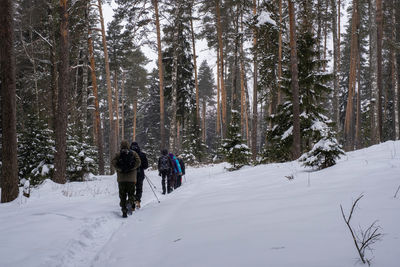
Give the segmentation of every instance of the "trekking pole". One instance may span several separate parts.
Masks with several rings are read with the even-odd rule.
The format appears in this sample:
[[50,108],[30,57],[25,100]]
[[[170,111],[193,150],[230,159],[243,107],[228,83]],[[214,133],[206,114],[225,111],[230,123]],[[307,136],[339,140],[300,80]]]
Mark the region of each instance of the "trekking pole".
[[148,179],[148,181],[151,185],[152,187],[153,185],[154,189],[158,189],[157,188],[147,175],[144,176]]
[[155,196],[158,202],[159,204],[160,202],[160,201],[157,196],[154,190],[149,181],[149,179],[146,175],[145,177],[150,187],[153,192],[153,193]]

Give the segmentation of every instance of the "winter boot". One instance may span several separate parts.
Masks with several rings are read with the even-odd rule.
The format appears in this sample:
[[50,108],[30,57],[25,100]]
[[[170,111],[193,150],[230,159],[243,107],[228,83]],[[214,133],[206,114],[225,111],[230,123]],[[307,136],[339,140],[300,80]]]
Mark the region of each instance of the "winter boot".
[[135,201],[135,205],[137,209],[140,209],[141,208],[140,201]]
[[125,218],[127,218],[127,212],[125,211],[123,211],[122,217]]
[[134,210],[134,206],[130,203],[127,204],[127,208],[128,212],[127,210],[128,215],[132,215],[132,214]]

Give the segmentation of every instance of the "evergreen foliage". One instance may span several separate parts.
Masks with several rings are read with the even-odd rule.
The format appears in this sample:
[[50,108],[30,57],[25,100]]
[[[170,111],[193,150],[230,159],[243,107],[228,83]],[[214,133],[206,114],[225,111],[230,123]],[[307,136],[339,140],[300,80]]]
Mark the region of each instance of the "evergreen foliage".
[[[301,29],[298,40],[299,74],[300,102],[300,114],[301,150],[303,153],[310,150],[316,143],[329,142],[333,160],[341,149],[338,143],[334,137],[335,133],[332,128],[332,122],[329,118],[325,116],[327,103],[325,96],[329,94],[331,90],[328,83],[331,78],[330,74],[321,72],[322,66],[327,63],[315,56],[314,48],[316,44],[316,39],[306,25]],[[266,119],[271,123],[272,128],[267,131],[267,139],[263,154],[263,162],[271,161],[280,162],[288,161],[292,158],[291,153],[291,149],[293,141],[293,111],[291,99],[290,74],[287,70],[284,73],[283,89],[287,97],[287,101],[278,106],[277,113],[270,116]],[[321,166],[330,165],[330,163],[322,163]],[[310,154],[316,153],[315,151]]]
[[197,114],[193,113],[188,121],[186,125],[187,127],[185,133],[183,137],[183,141],[182,145],[183,147],[183,151],[180,155],[184,161],[189,165],[196,165],[205,161],[206,157],[206,153],[207,147],[202,140],[201,135],[202,131],[197,121],[196,115]]
[[54,142],[53,132],[44,121],[34,115],[28,115],[25,123],[25,127],[19,134],[18,153],[19,175],[20,179],[24,179],[28,180],[32,186],[36,186],[46,179],[50,179],[53,175],[54,165],[55,141]]
[[[88,179],[90,174],[97,174],[98,164],[96,160],[97,156],[97,148],[91,145],[87,137],[83,142],[79,142],[79,137],[75,135],[71,134],[71,130],[69,130],[69,134],[67,136],[67,175],[68,181],[84,181]],[[71,126],[68,128],[71,129]]]
[[233,166],[228,170],[237,170],[245,165],[249,164],[249,160],[251,155],[249,147],[244,143],[247,143],[243,139],[241,134],[240,125],[240,114],[237,110],[232,110],[232,116],[231,123],[228,128],[227,133],[227,137],[223,140],[222,144],[221,149],[228,163],[229,163]]

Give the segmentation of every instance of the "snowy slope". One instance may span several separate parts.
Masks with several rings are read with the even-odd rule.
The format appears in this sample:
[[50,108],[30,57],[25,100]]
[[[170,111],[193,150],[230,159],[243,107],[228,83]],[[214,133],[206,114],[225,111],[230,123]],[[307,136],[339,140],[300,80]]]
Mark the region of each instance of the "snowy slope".
[[[295,162],[248,167],[236,172],[225,172],[223,164],[196,169],[187,169],[187,182],[180,188],[168,196],[160,196],[161,204],[157,203],[148,185],[144,184],[143,208],[127,219],[121,219],[119,210],[116,178],[112,176],[101,176],[90,182],[58,185],[48,181],[33,192],[31,198],[20,197],[14,202],[0,205],[0,266],[187,266],[264,266],[345,267],[359,264],[353,242],[341,215],[340,203],[348,213],[354,200],[363,192],[363,197],[352,219],[352,225],[365,228],[377,219],[384,235],[382,240],[375,244],[373,254],[369,252],[368,257],[373,258],[372,265],[380,267],[400,267],[400,193],[394,198],[397,189],[400,185],[400,141],[386,143],[347,154],[333,167],[317,172],[309,172]],[[159,189],[160,179],[155,171],[146,173]],[[292,175],[295,179],[289,180],[284,177]]]

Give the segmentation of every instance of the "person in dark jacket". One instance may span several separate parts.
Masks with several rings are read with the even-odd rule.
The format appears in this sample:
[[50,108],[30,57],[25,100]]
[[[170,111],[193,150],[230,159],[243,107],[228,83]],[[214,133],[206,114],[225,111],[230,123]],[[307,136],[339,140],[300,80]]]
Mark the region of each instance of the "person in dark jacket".
[[169,157],[171,158],[173,165],[171,179],[171,185],[175,190],[177,187],[177,180],[178,178],[181,174],[181,168],[179,162],[175,156],[171,153],[169,153]]
[[185,174],[185,165],[183,159],[179,156],[181,155],[178,155],[176,156],[180,166],[181,170],[181,175],[179,175],[178,174],[177,183],[176,187],[180,187],[182,184],[182,178]]
[[[113,165],[117,172],[117,178],[119,190],[120,205],[122,212],[122,217],[127,218],[127,213],[130,208],[133,210],[135,209],[135,196],[134,198],[135,190],[135,186],[137,179],[137,170],[141,163],[140,158],[137,153],[129,149],[129,143],[126,141],[121,141],[121,148],[120,152],[115,155],[112,161],[112,165]],[[128,164],[123,164],[122,165],[123,159],[129,159]],[[126,170],[126,165],[129,167]]]
[[168,155],[168,149],[164,149],[161,151],[161,155],[158,160],[158,166],[159,176],[162,176],[162,190],[163,190],[162,194],[169,193],[172,191],[171,183],[171,179],[170,179],[172,172],[173,165],[171,160],[169,156]]
[[135,196],[135,200],[136,208],[140,208],[141,199],[143,190],[143,182],[145,178],[144,170],[148,168],[148,162],[146,154],[142,152],[137,142],[132,142],[130,149],[136,152],[139,156],[141,161],[141,165],[140,166],[137,170],[137,179]]

